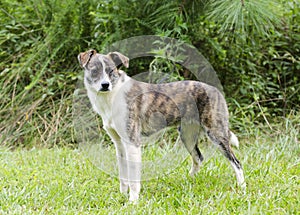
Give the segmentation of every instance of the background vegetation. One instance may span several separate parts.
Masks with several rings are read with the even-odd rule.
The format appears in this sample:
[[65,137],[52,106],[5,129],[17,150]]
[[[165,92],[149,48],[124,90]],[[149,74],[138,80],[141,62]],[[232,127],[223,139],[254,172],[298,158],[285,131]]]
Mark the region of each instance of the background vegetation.
[[[95,48],[101,51],[111,43],[134,36],[150,34],[175,38],[194,45],[208,60],[214,68],[222,82],[232,115],[233,127],[245,133],[259,123],[269,123],[291,114],[291,110],[298,110],[300,101],[300,65],[299,2],[295,0],[273,2],[260,0],[254,1],[207,1],[203,0],[187,1],[136,1],[132,0],[74,1],[66,0],[59,2],[50,0],[38,1],[33,0],[15,1],[3,0],[0,4],[1,27],[0,32],[0,118],[1,141],[15,145],[32,145],[37,144],[46,145],[74,143],[72,120],[72,97],[76,82],[82,77],[82,72],[78,65],[76,57],[79,52],[91,48]],[[142,60],[134,62],[128,71],[131,76],[148,69],[152,59]],[[188,74],[185,78],[191,78]]]

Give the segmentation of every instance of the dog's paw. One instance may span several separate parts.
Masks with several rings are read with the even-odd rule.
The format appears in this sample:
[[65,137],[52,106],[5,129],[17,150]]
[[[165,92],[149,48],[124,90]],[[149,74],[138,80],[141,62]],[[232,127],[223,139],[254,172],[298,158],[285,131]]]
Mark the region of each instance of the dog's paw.
[[132,203],[136,204],[139,198],[139,194],[137,193],[130,192],[129,202],[130,201]]
[[244,181],[243,183],[239,185],[241,188],[241,189],[245,194],[247,187],[246,182]]
[[200,165],[193,165],[190,170],[189,173],[190,176],[193,177],[198,173],[200,169]]
[[128,183],[124,182],[120,182],[120,192],[123,194],[127,194],[128,193],[128,189],[129,187]]

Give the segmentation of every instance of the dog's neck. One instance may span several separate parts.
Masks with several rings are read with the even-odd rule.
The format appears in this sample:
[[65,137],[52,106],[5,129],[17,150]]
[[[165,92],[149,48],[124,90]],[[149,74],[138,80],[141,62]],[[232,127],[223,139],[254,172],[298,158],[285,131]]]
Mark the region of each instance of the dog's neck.
[[113,95],[117,93],[121,88],[126,88],[124,89],[125,91],[128,86],[129,86],[132,79],[132,78],[127,75],[123,70],[119,70],[118,72],[120,75],[120,76],[116,84],[113,88],[111,92],[109,92]]
[[119,70],[118,72],[120,75],[118,82],[119,85],[121,81],[121,84],[125,83],[130,80],[132,79],[122,70]]

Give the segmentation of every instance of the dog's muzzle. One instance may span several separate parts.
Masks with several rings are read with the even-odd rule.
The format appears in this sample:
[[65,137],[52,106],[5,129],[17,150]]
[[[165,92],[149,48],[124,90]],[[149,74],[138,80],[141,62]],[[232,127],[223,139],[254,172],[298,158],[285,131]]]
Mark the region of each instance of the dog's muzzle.
[[101,83],[101,89],[100,87],[99,91],[108,91],[109,90],[109,86],[110,86],[109,82],[105,81]]

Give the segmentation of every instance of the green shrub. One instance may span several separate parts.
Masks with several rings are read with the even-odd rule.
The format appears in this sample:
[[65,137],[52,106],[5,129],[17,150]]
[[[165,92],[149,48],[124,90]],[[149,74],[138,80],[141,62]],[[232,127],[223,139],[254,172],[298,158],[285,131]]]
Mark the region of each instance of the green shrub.
[[[229,102],[230,111],[233,115],[233,127],[243,130],[260,123],[268,123],[278,116],[286,116],[293,109],[299,110],[300,98],[300,61],[299,2],[295,0],[282,1],[275,5],[272,3],[268,9],[251,7],[254,3],[247,1],[223,1],[227,4],[232,4],[237,16],[230,16],[230,8],[218,14],[222,7],[217,1],[150,1],[146,0],[138,1],[111,0],[97,1],[76,1],[66,0],[59,2],[51,0],[39,1],[11,1],[5,0],[0,2],[0,45],[0,119],[0,140],[15,145],[41,144],[48,146],[55,144],[76,142],[73,133],[72,110],[73,94],[77,81],[83,76],[77,62],[77,53],[90,48],[95,48],[101,51],[114,42],[134,36],[143,35],[155,35],[172,37],[193,45],[207,58],[217,73],[224,87],[225,94]],[[149,69],[149,65],[156,63],[156,67],[167,72],[173,65],[159,58],[133,59],[129,72],[131,76]],[[182,76],[192,78],[184,69],[175,65],[174,79],[182,79]],[[266,5],[263,1],[257,0],[257,4]]]

